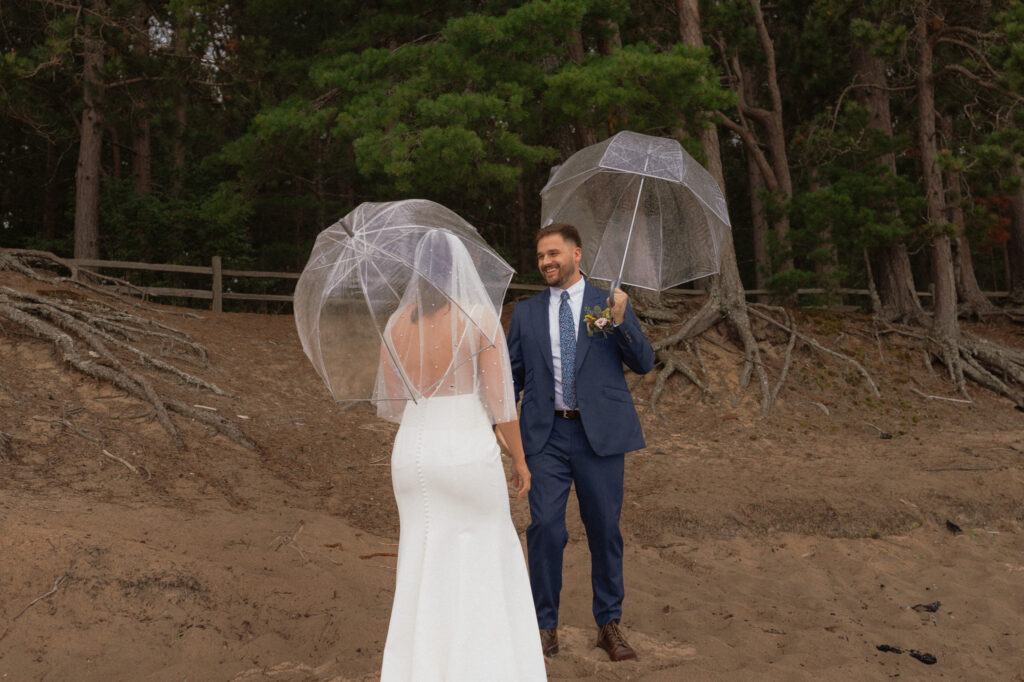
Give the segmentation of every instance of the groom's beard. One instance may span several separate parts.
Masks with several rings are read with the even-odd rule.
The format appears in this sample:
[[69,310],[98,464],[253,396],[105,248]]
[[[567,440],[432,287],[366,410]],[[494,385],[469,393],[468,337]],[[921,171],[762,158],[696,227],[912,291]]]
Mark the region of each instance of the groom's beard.
[[559,288],[565,288],[574,278],[576,274],[576,270],[571,262],[551,269],[542,270],[542,274],[548,286]]

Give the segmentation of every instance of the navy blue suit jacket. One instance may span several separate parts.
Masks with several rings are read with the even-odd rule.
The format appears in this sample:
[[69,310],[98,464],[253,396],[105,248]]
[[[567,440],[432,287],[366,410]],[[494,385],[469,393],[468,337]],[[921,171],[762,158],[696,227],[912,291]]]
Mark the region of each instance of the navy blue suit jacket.
[[[583,316],[589,308],[607,306],[608,292],[586,283],[575,357],[577,400],[585,433],[592,448],[599,456],[620,454],[645,447],[640,422],[622,370],[623,363],[639,375],[652,370],[654,362],[653,349],[641,331],[637,318],[628,304],[623,323],[606,336],[598,332],[588,336]],[[507,338],[516,397],[522,391],[520,426],[526,455],[538,454],[547,443],[554,422],[555,394],[549,323],[549,288],[515,305]]]

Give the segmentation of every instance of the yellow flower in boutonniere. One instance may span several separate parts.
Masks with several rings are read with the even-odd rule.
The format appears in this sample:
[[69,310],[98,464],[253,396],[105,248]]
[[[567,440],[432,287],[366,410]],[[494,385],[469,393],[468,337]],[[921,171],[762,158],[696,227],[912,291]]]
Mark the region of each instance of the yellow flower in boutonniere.
[[613,326],[609,308],[602,308],[596,305],[589,309],[585,313],[584,318],[588,335],[592,337],[596,331],[606,336],[612,332]]

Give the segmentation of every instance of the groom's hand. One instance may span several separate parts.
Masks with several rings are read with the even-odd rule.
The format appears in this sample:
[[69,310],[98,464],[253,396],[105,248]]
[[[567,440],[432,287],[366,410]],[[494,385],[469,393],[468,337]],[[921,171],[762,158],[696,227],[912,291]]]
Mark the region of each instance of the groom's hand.
[[621,324],[624,320],[626,308],[628,300],[628,295],[620,288],[615,288],[610,297],[607,301],[613,323],[617,326]]

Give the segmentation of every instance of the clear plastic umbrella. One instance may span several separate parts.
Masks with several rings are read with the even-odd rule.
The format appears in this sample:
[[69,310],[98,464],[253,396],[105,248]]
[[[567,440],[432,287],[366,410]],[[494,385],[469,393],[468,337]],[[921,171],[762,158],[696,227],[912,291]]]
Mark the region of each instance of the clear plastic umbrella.
[[542,193],[542,225],[558,222],[569,222],[578,228],[584,243],[581,268],[589,277],[658,291],[719,272],[719,245],[730,224],[724,196],[715,179],[674,140],[625,131],[579,151],[554,169]]
[[[396,350],[390,335],[385,343],[385,329],[400,305],[406,307],[426,289],[440,295],[458,314],[460,333],[469,338],[465,327],[474,327],[476,341],[459,345],[460,363],[488,347],[488,339],[504,343],[498,318],[504,295],[514,271],[482,238],[472,226],[445,206],[424,199],[362,204],[318,235],[308,262],[295,288],[294,305],[296,328],[306,354],[336,400],[417,400],[429,389],[395,368],[403,364],[402,350]],[[388,395],[383,395],[379,367],[391,367],[396,376],[388,378]]]

